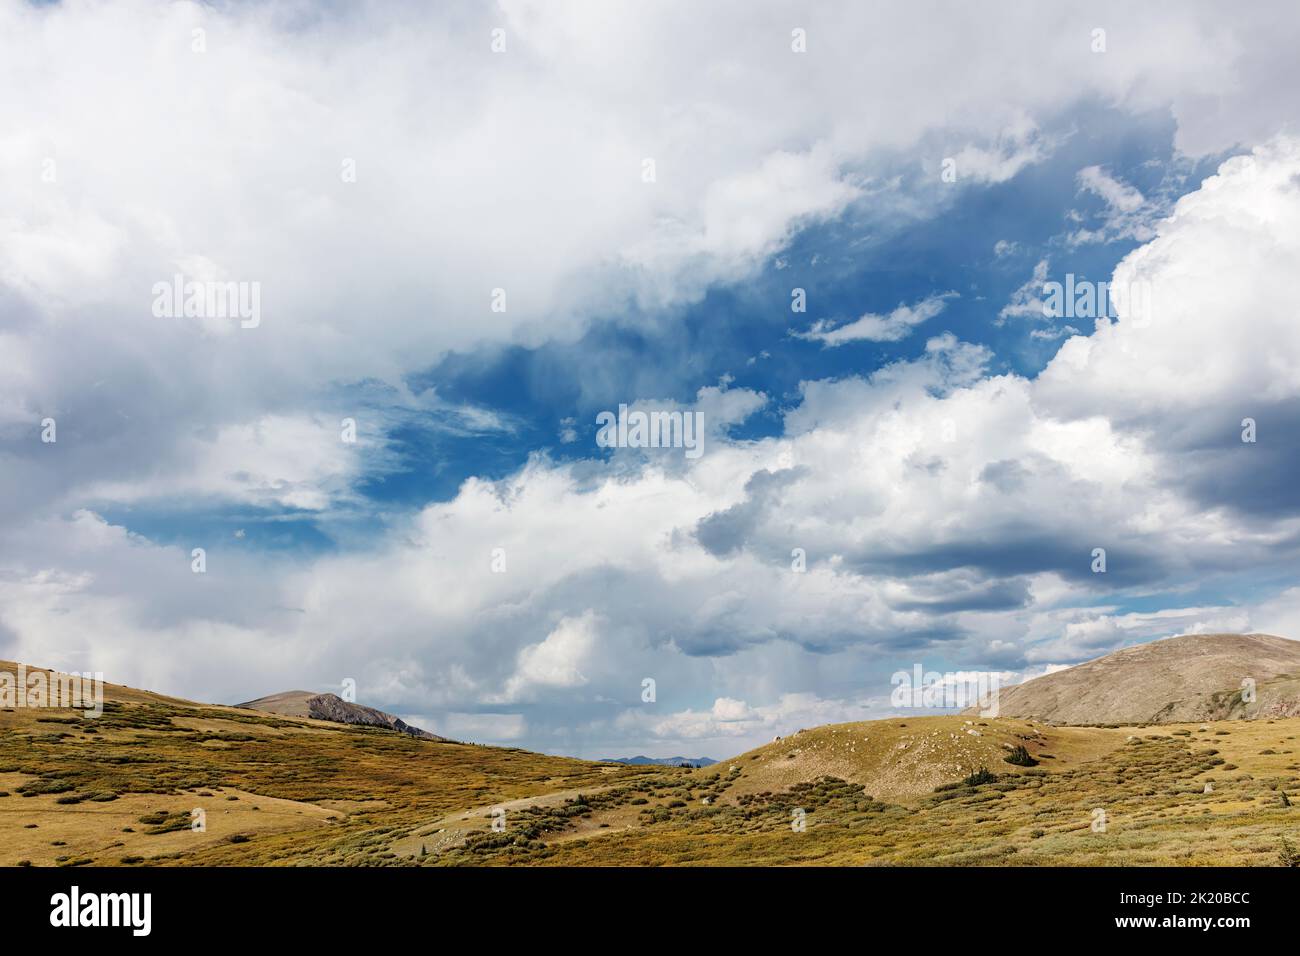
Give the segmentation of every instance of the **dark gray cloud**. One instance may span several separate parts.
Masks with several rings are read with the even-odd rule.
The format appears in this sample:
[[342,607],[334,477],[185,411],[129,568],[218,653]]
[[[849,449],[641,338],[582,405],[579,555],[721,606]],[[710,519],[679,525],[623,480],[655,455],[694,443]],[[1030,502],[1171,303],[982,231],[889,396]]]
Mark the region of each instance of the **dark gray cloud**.
[[746,547],[762,522],[779,506],[779,497],[782,490],[795,482],[806,473],[806,469],[790,468],[777,471],[762,470],[751,475],[745,485],[745,500],[722,511],[712,513],[699,521],[695,529],[695,537],[706,550],[718,556],[726,556]]

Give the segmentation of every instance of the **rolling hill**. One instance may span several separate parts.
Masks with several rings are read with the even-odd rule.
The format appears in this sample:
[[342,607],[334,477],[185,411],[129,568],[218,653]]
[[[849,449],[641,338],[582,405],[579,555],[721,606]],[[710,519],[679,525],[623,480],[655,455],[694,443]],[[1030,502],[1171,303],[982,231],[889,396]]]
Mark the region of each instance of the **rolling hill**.
[[448,739],[407,724],[396,716],[370,707],[348,702],[332,693],[320,694],[304,691],[287,691],[235,705],[239,708],[261,711],[267,713],[329,721],[338,723],[389,728],[419,738],[441,741]]
[[[1125,648],[1104,657],[1000,690],[999,716],[1026,718],[1067,725],[1170,722],[1291,717],[1300,716],[1300,641],[1262,634],[1218,634],[1181,636]],[[1248,691],[1253,681],[1254,701]]]
[[1019,719],[946,716],[883,720],[812,728],[701,770],[623,780],[547,802],[531,801],[507,810],[507,830],[492,833],[488,807],[433,822],[397,847],[414,862],[460,865],[1179,865],[1297,865],[1294,847],[1300,834],[1300,718],[1121,727],[1057,727]]
[[[1293,646],[1279,638],[1233,635],[1176,639],[1126,651],[1076,669],[1107,688],[1050,680],[1051,696],[1026,683],[1021,704],[1060,715],[1078,693],[1095,708],[1125,693],[1142,695],[1139,722],[1065,727],[1039,717],[915,716],[808,728],[706,768],[598,763],[415,735],[391,724],[316,718],[309,692],[290,692],[238,707],[203,704],[107,684],[102,715],[49,707],[0,707],[0,865],[761,865],[1274,865],[1300,862],[1292,848],[1300,843],[1300,716],[1282,716]],[[1245,667],[1265,691],[1254,703],[1215,695]],[[1156,723],[1186,709],[1212,708],[1227,719]]]
[[[602,766],[581,760],[418,737],[393,729],[188,701],[106,682],[102,715],[86,717],[82,710],[46,707],[0,708],[0,865],[203,865],[309,863],[320,865],[385,865],[399,859],[389,844],[415,826],[467,806],[531,798],[579,787],[597,787],[616,773],[630,778],[667,769]],[[0,670],[16,673],[18,665],[0,662]]]

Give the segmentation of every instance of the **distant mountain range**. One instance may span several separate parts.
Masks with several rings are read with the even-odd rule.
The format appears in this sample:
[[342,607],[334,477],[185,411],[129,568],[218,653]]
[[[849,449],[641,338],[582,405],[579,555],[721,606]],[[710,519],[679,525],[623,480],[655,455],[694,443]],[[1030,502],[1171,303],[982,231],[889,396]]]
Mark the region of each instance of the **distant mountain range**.
[[636,756],[629,758],[606,758],[599,762],[637,766],[652,765],[705,767],[713,765],[718,761],[706,757],[686,758],[681,756],[661,758],[654,758],[643,756]]

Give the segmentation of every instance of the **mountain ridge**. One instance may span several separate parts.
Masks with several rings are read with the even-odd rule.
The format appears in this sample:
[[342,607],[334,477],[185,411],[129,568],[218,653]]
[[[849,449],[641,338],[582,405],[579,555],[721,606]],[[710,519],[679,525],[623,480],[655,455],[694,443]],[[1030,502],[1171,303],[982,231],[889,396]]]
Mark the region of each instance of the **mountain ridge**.
[[1210,720],[1262,719],[1300,716],[1300,641],[1267,634],[1185,634],[1136,645],[1000,690],[998,716],[1033,719],[1060,725],[1171,723]]
[[277,693],[235,705],[235,707],[286,716],[301,717],[353,725],[384,727],[421,739],[444,742],[448,739],[409,724],[392,714],[370,707],[346,701],[332,693],[317,694],[307,691],[296,690]]

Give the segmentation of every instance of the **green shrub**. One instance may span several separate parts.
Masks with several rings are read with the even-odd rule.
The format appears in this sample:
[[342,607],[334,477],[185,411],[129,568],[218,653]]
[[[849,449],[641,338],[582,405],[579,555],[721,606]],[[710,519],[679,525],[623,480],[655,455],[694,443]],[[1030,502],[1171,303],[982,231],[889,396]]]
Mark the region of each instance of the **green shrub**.
[[986,768],[982,766],[968,775],[963,782],[967,787],[975,787],[983,784],[995,782],[998,777]]
[[1294,868],[1300,867],[1300,855],[1290,843],[1283,835],[1281,848],[1278,854],[1278,862],[1280,866]]
[[1026,748],[1022,745],[1018,745],[1003,759],[1008,763],[1019,766],[1028,767],[1032,767],[1037,765],[1038,761],[1030,755]]

